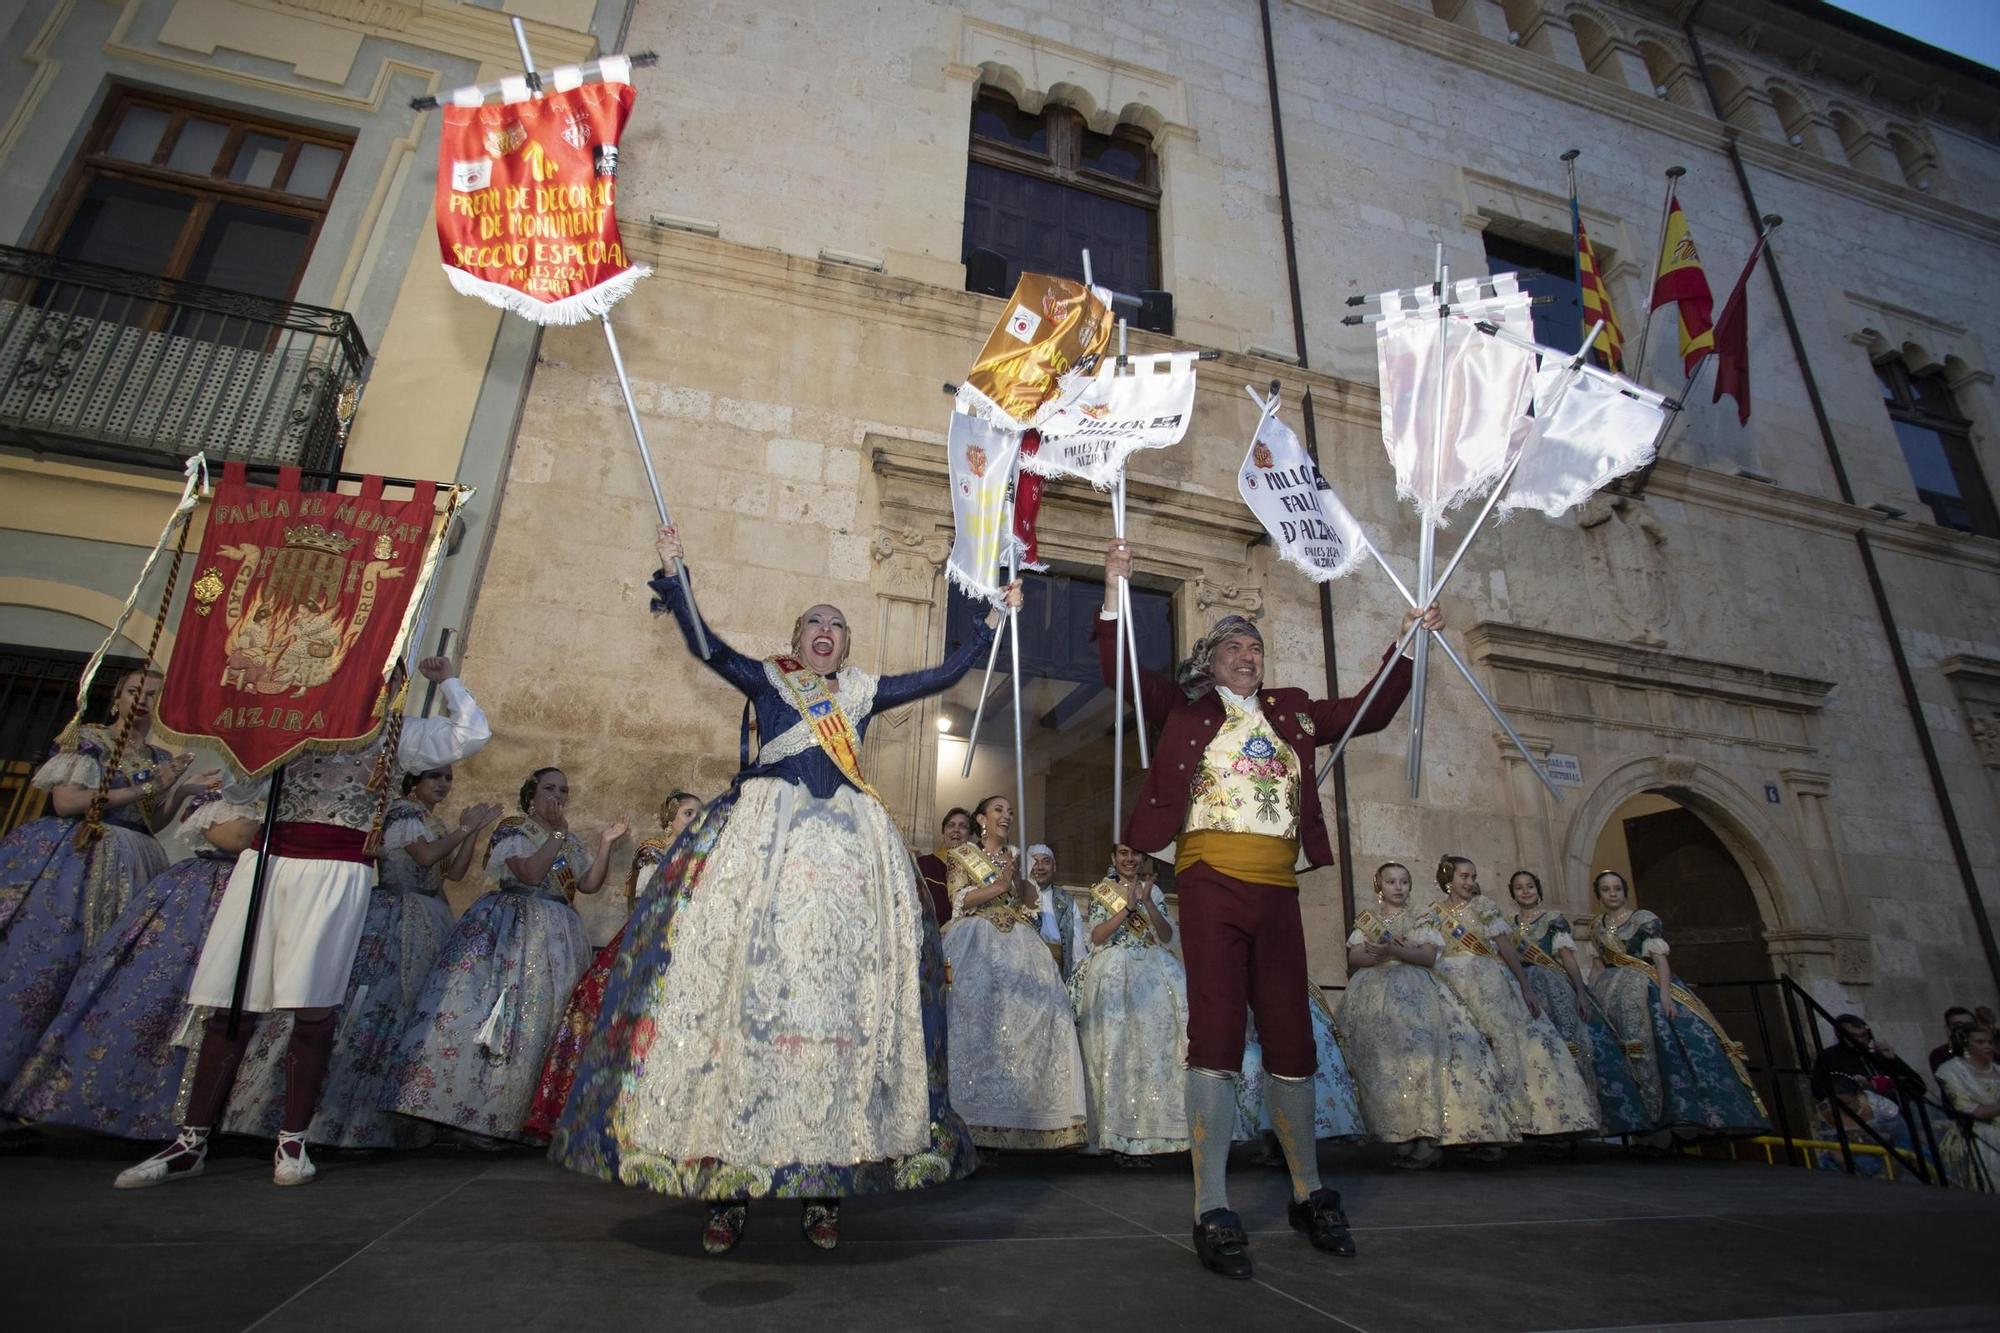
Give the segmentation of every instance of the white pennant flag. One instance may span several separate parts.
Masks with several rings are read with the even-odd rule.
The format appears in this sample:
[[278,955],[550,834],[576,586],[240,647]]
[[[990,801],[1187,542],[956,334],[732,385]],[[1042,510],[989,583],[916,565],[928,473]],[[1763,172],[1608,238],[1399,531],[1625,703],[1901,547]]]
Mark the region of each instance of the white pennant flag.
[[1277,418],[1275,398],[1267,409],[1239,471],[1239,493],[1272,538],[1281,557],[1318,583],[1350,573],[1365,553],[1365,541],[1358,524],[1329,485],[1293,431]]
[[1573,356],[1545,350],[1542,369],[1535,378],[1535,418],[1518,469],[1497,506],[1503,514],[1533,508],[1554,519],[1614,479],[1650,463],[1666,410],[1664,398],[1623,378],[1577,362]]
[[1045,477],[1080,477],[1099,489],[1108,489],[1115,481],[1127,458],[1137,450],[1169,447],[1181,441],[1191,420],[1196,381],[1194,355],[1180,353],[1127,357],[1129,369],[1121,373],[1114,358],[1105,358],[1092,382],[1076,400],[1050,415],[1040,425],[1042,443],[1037,454],[1022,457],[1022,468]]
[[1006,547],[1007,495],[1020,443],[1020,434],[1000,429],[984,417],[953,412],[947,444],[955,539],[946,565],[949,581],[970,596],[989,600],[999,595],[1004,583],[1001,566]]
[[[1528,332],[1531,326],[1530,297],[1519,289],[1512,273],[1454,284],[1451,318],[1439,318],[1435,295],[1422,288],[1413,307],[1410,292],[1388,292],[1378,297],[1383,317],[1376,326],[1383,440],[1397,477],[1398,493],[1428,518],[1441,522],[1451,509],[1486,490],[1504,470],[1524,433],[1518,426],[1529,405],[1535,356],[1531,349],[1483,333],[1472,326],[1474,318]],[[1439,339],[1444,339],[1443,427],[1439,438]]]

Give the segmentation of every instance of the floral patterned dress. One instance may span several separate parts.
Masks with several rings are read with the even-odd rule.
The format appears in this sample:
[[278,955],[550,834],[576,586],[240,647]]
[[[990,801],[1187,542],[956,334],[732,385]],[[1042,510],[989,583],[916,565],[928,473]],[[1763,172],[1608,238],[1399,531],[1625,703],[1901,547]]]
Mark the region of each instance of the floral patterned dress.
[[[984,624],[940,667],[881,679],[852,667],[811,683],[814,698],[801,699],[801,677],[732,649],[709,628],[707,666],[751,702],[762,749],[674,843],[653,891],[638,902],[551,1144],[551,1157],[576,1171],[674,1196],[712,1200],[839,1197],[929,1187],[970,1175],[977,1155],[948,1097],[943,966],[934,919],[903,840],[835,733],[822,740],[800,709],[830,717],[830,699],[850,723],[857,750],[873,714],[947,689],[967,672],[992,640]],[[676,579],[653,578],[654,612],[670,611],[693,652],[693,623]]]
[[[168,855],[151,834],[151,802],[143,801],[104,811],[101,836],[85,851],[74,845],[81,819],[48,814],[16,829],[0,847],[0,1083],[11,1083],[56,1015],[84,957],[112,933],[133,894],[168,868]],[[86,724],[62,742],[31,779],[44,792],[66,784],[97,789],[118,737],[107,727]],[[146,782],[172,756],[158,746],[128,744],[128,756],[138,767],[113,769],[109,785],[113,791]]]
[[952,1048],[951,1099],[980,1147],[999,1149],[1049,1149],[1079,1146],[1087,1137],[1086,1079],[1073,1009],[1061,979],[1059,966],[1039,934],[1039,914],[1025,909],[1011,889],[973,908],[965,904],[970,892],[996,884],[1001,872],[975,843],[965,843],[947,854],[947,872],[955,915],[944,931],[944,954],[950,968],[949,1027]]
[[1731,1040],[1708,1009],[1680,981],[1674,983],[1675,1014],[1669,1019],[1661,1007],[1657,973],[1649,960],[1670,951],[1660,919],[1650,911],[1636,910],[1623,922],[1614,924],[1602,913],[1592,925],[1592,942],[1604,966],[1591,985],[1614,1028],[1625,1038],[1627,1053],[1640,1079],[1648,1122],[1659,1128],[1684,1127],[1711,1133],[1765,1133],[1770,1128],[1765,1108],[1742,1062],[1742,1046]]
[[[427,977],[402,1041],[392,1098],[395,1111],[489,1137],[539,1142],[524,1126],[569,993],[591,959],[582,921],[568,902],[569,891],[590,870],[591,855],[573,834],[553,832],[523,815],[503,820],[488,840],[487,873],[495,888],[474,902],[453,927]],[[553,836],[565,843],[539,884],[517,881],[507,863],[536,853]]]
[[[1315,1138],[1343,1140],[1366,1138],[1369,1132],[1353,1077],[1340,1047],[1334,1013],[1317,984],[1308,986],[1309,1017],[1316,1049],[1315,1094]],[[1248,1029],[1237,1093],[1239,1116],[1235,1138],[1240,1141],[1252,1140],[1273,1128],[1265,1095],[1265,1077],[1254,1017],[1248,1019]]]
[[[584,1047],[596,1025],[610,973],[623,947],[626,929],[622,924],[616,935],[596,952],[588,968],[573,988],[543,1068],[538,1089],[524,1128],[530,1136],[546,1140],[552,1136],[572,1088]],[[644,839],[636,850],[627,885],[627,898],[635,907],[641,894],[650,893],[658,884],[656,873],[671,845],[663,836]]]
[[[1189,1148],[1185,1103],[1187,984],[1182,963],[1139,916],[1129,918],[1103,943],[1093,947],[1073,980],[1087,1104],[1088,1141],[1093,1148],[1133,1155],[1165,1154]],[[1083,903],[1085,938],[1113,916],[1095,890]],[[1155,887],[1152,900],[1164,916],[1164,897]],[[1113,885],[1116,895],[1123,898],[1127,890]]]
[[[1352,1069],[1367,1124],[1375,1138],[1391,1144],[1427,1139],[1449,1146],[1514,1143],[1520,1138],[1509,1112],[1509,1099],[1495,1056],[1459,997],[1432,969],[1391,958],[1351,975],[1338,1014],[1339,1037]],[[1391,941],[1408,946],[1444,946],[1439,925],[1414,908],[1361,912],[1347,941],[1350,946]]]
[[1597,1099],[1602,1133],[1609,1136],[1637,1133],[1655,1128],[1648,1116],[1640,1078],[1626,1055],[1625,1044],[1606,1018],[1601,1005],[1587,987],[1581,996],[1586,1014],[1578,1015],[1578,996],[1560,959],[1561,949],[1575,949],[1570,920],[1559,912],[1541,908],[1514,924],[1513,942],[1530,986],[1545,1017],[1555,1025]]
[[[376,885],[370,892],[365,922],[346,990],[320,1102],[306,1135],[310,1144],[360,1148],[418,1148],[433,1142],[435,1127],[390,1110],[402,1038],[413,1017],[420,992],[453,926],[443,894],[444,860],[422,868],[409,853],[410,844],[449,836],[448,826],[419,803],[400,799],[385,814]],[[240,1067],[224,1121],[226,1131],[275,1140],[283,1122],[286,1053],[293,1021],[289,1011],[265,1015]]]
[[[0,1103],[0,1110],[23,1119],[67,1125],[142,1141],[172,1137],[178,1124],[176,1101],[188,1052],[175,1042],[188,1021],[187,987],[237,854],[205,845],[201,851],[168,867],[134,894],[117,923],[75,975],[55,1016]],[[202,793],[184,804],[179,823],[191,840],[217,825],[238,819],[262,820],[261,804],[235,791]]]
[[1460,999],[1493,1050],[1509,1104],[1509,1117],[1524,1137],[1598,1133],[1597,1102],[1557,1028],[1546,1014],[1531,1018],[1513,975],[1498,957],[1493,942],[1509,934],[1509,927],[1492,900],[1477,896],[1460,905],[1447,897],[1433,906],[1427,915],[1445,943],[1435,971]]

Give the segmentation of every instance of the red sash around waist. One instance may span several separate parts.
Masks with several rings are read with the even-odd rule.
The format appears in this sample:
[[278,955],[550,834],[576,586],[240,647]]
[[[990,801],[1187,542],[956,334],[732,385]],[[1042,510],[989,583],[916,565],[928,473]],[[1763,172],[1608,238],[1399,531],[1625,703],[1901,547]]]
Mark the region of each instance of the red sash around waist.
[[368,831],[323,823],[279,821],[272,826],[272,855],[290,858],[341,861],[369,865],[375,864],[375,855],[365,850]]

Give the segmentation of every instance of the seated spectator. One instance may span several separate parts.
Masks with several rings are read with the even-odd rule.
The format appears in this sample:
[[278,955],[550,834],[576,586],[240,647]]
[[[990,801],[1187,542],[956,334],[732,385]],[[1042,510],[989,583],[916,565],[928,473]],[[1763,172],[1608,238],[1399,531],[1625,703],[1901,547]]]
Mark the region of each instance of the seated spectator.
[[1949,1134],[1939,1132],[1939,1144],[1949,1184],[1994,1193],[1996,1179],[2000,1179],[2000,1066],[1994,1060],[1994,1029],[1989,1023],[1977,1022],[1959,1032],[1954,1058],[1944,1063],[1937,1072],[1953,1122]]
[[[1855,1175],[1881,1178],[1887,1174],[1887,1158],[1874,1152],[1859,1150],[1886,1147],[1896,1152],[1897,1179],[1919,1180],[1908,1124],[1903,1120],[1897,1103],[1849,1075],[1836,1073],[1829,1076],[1830,1097],[1818,1106],[1817,1138],[1837,1141],[1843,1133],[1852,1152]],[[1846,1156],[1840,1150],[1824,1150],[1817,1154],[1819,1169],[1846,1171]]]
[[1960,1029],[1971,1026],[1975,1020],[1974,1012],[1961,1006],[1955,1006],[1945,1011],[1944,1020],[1947,1031],[1947,1041],[1933,1049],[1929,1055],[1929,1066],[1934,1075],[1942,1064],[1954,1056],[1953,1045]]
[[1884,1097],[1921,1099],[1926,1091],[1922,1076],[1900,1059],[1887,1044],[1876,1042],[1866,1021],[1855,1014],[1842,1014],[1835,1019],[1837,1043],[1824,1049],[1816,1061],[1811,1076],[1811,1087],[1816,1098],[1825,1101],[1832,1095],[1831,1075],[1846,1074]]

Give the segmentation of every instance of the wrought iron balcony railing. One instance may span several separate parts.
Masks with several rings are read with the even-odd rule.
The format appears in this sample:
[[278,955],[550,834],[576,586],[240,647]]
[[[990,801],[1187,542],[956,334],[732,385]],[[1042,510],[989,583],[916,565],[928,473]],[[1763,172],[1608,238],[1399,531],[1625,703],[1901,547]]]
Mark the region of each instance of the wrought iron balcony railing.
[[212,459],[301,467],[309,472],[335,470],[369,353],[347,312],[290,303],[0,245],[0,445],[169,467],[202,450]]

